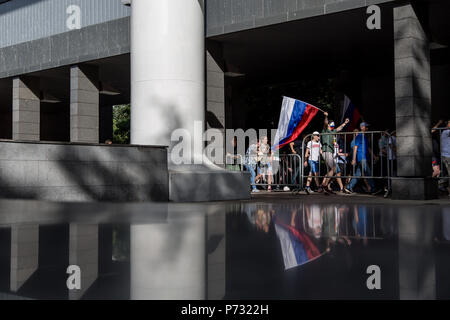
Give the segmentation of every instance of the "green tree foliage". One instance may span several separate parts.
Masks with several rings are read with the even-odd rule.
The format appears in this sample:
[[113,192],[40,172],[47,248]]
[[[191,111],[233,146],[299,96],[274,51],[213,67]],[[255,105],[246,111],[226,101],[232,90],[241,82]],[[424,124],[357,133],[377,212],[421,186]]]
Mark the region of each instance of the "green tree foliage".
[[113,139],[115,144],[130,144],[130,117],[131,111],[130,104],[125,105],[118,105],[113,107]]

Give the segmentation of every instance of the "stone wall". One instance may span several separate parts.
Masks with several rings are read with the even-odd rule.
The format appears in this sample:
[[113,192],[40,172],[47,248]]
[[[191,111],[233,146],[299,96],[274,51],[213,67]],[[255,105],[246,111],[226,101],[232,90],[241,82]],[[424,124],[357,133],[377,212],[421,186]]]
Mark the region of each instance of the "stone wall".
[[168,201],[168,184],[167,151],[165,147],[137,146],[111,146],[101,145],[33,143],[0,141],[0,198],[34,199],[56,201]]

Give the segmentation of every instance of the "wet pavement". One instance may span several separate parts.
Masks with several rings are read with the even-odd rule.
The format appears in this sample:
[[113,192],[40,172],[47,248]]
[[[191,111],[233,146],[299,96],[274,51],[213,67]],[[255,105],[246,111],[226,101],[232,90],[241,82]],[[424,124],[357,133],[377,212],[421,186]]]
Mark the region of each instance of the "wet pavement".
[[[375,201],[368,197],[344,201],[334,197],[304,197],[261,195],[250,201],[195,204],[155,204],[145,203],[123,204],[103,203],[79,204],[0,200],[0,299],[450,299],[450,203],[445,201],[413,202]],[[79,272],[73,269],[68,270],[68,266],[75,266]]]

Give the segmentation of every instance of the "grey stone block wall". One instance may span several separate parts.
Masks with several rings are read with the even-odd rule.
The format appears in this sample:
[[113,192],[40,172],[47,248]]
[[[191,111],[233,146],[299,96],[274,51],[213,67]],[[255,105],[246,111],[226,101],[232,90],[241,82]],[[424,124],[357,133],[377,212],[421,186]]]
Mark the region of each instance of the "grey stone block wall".
[[12,80],[13,82],[13,140],[19,140],[40,141],[40,108],[39,85],[39,79],[35,78],[17,77]]
[[207,35],[210,37],[233,32],[280,23],[348,10],[356,9],[374,4],[379,4],[396,1],[394,0],[207,0]]
[[426,35],[411,5],[409,4],[394,8],[394,32],[395,76],[396,119],[397,137],[398,175],[402,177],[424,177],[430,175],[430,169],[432,149],[430,128],[431,124],[431,91],[429,45]]
[[74,30],[6,47],[0,48],[0,78],[10,77],[47,69],[90,61],[113,56],[130,53],[130,17],[118,19],[86,27],[79,30]]
[[167,153],[166,147],[136,146],[115,146],[72,144],[20,143],[5,141],[0,141],[0,198],[34,199],[56,201],[167,201],[169,192],[168,185]]
[[70,130],[71,142],[94,143],[99,143],[99,100],[98,77],[98,68],[91,66],[72,66],[70,70]]
[[208,122],[208,128],[216,128],[221,129],[225,128],[225,94],[224,73],[211,55],[210,55],[208,51],[206,57],[207,61],[206,65],[207,79],[207,112],[212,116],[214,116],[214,121]]
[[[225,78],[224,73],[209,52],[207,52],[206,57],[206,105],[207,103],[206,112],[206,121],[208,129],[217,129],[221,131],[223,136],[224,155],[225,155]],[[225,161],[225,156],[222,160]]]

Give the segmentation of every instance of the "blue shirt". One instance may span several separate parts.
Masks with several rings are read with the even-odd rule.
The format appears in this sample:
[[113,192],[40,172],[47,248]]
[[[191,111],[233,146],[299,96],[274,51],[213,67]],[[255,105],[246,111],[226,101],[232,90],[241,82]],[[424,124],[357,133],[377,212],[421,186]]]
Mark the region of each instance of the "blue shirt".
[[367,160],[368,158],[368,149],[369,151],[368,142],[368,138],[363,134],[358,134],[355,139],[355,146],[359,147],[357,149],[356,159],[358,163],[359,162],[363,160]]
[[450,129],[445,129],[447,130],[443,130],[441,136],[441,153],[443,157],[450,157]]

